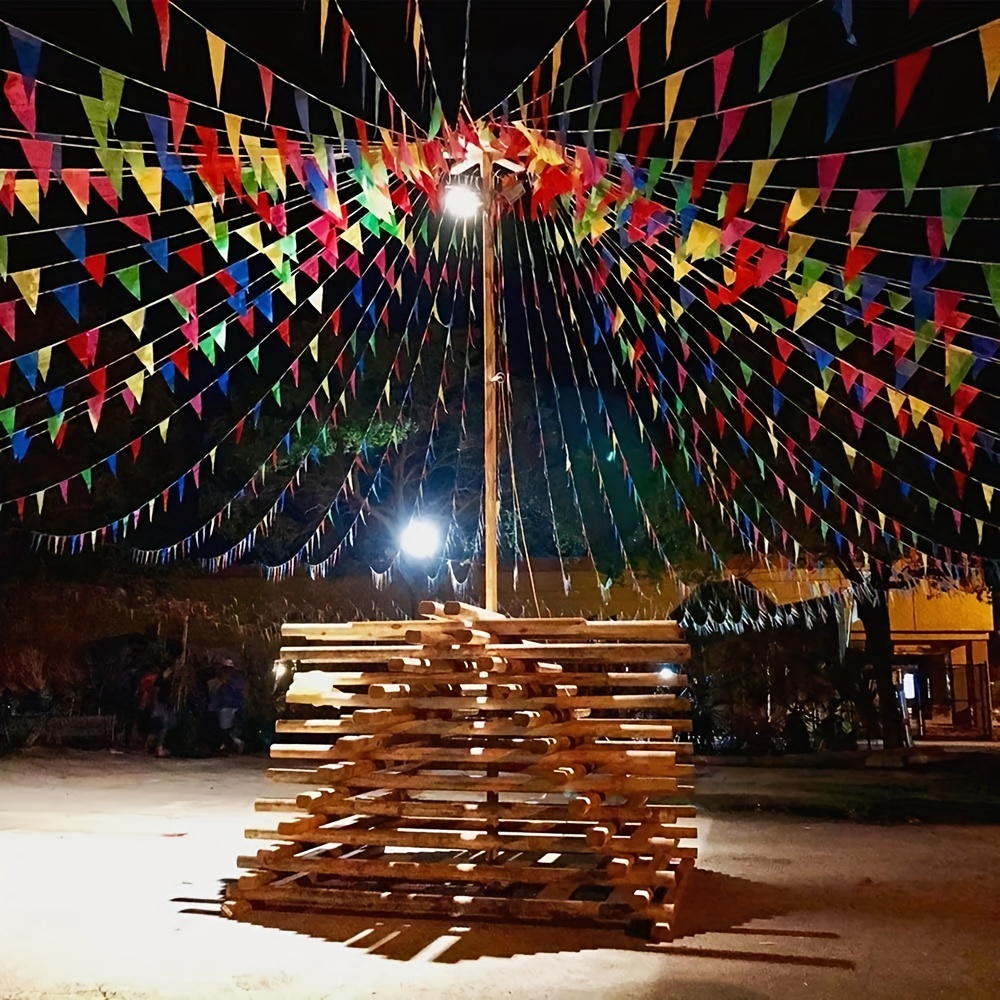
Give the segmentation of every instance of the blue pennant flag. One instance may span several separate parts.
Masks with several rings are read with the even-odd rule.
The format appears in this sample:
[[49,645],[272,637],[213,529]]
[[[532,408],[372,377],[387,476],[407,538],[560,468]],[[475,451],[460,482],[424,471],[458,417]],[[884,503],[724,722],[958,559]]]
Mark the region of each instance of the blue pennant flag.
[[54,414],[59,414],[62,410],[65,386],[58,386],[47,393],[47,398],[50,406]]
[[144,243],[143,247],[149,255],[164,271],[168,271],[168,239],[165,237],[160,239]]
[[827,85],[827,122],[824,140],[828,142],[834,133],[847,105],[855,80],[854,75],[846,78],[833,81]]
[[16,364],[29,384],[33,391],[36,386],[38,374],[38,352],[32,352],[20,356],[16,358]]
[[176,369],[174,363],[168,360],[159,371],[173,394],[175,387]]
[[14,459],[18,462],[22,461],[26,454],[30,443],[30,438],[26,430],[22,429],[14,432],[12,436],[12,451]]
[[25,80],[25,91],[28,96],[32,94],[34,82],[37,77],[42,45],[41,41],[37,38],[12,26],[8,26],[10,38],[21,73]]
[[106,462],[113,476],[117,479],[117,453],[112,453],[107,457]]
[[86,234],[83,226],[78,226],[74,227],[58,229],[57,234],[67,248],[78,262],[83,262],[86,256]]
[[220,375],[217,381],[218,387],[223,394],[227,396],[228,395],[229,373],[228,371]]
[[77,283],[54,289],[55,296],[75,322],[79,323],[80,313],[80,287]]
[[265,290],[253,300],[253,303],[261,313],[265,316],[268,321],[273,321],[273,315],[272,294],[270,290]]

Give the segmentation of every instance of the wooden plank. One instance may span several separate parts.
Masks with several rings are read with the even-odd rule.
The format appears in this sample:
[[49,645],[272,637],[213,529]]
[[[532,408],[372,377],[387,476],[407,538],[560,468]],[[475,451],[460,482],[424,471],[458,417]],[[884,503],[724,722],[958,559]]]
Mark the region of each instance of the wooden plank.
[[315,645],[282,647],[279,658],[298,662],[319,663],[385,662],[388,658],[413,656],[418,651],[425,650],[427,656],[437,659],[471,660],[481,656],[494,656],[509,659],[536,660],[543,657],[547,660],[604,663],[681,663],[690,660],[690,646],[684,643],[603,642],[599,643],[546,643],[535,646],[513,643],[496,643],[453,647],[400,645],[356,646]]
[[[535,710],[546,707],[568,709],[612,709],[616,710],[657,709],[667,714],[687,711],[689,703],[687,699],[671,695],[617,695],[593,696],[564,694],[521,698],[498,699],[482,696],[442,696],[414,697],[402,695],[394,699],[395,705],[418,711],[429,710],[447,710],[470,713],[478,711],[502,711],[506,713]],[[377,708],[385,705],[385,700],[360,694],[336,693],[331,695],[294,692],[291,688],[285,699],[292,703],[345,708]]]
[[[677,733],[691,731],[691,719],[676,718],[671,720],[579,719],[536,726],[529,729],[532,737],[563,737],[641,739],[669,739]],[[442,719],[415,719],[410,721],[402,721],[391,727],[392,733],[402,735],[426,735],[525,738],[525,728],[508,720],[489,720],[457,721]],[[277,720],[276,732],[291,733],[339,734],[382,732],[390,728],[387,722],[376,727],[366,721],[357,719],[356,715],[338,719]],[[386,719],[392,714],[385,709]]]
[[391,893],[361,890],[285,887],[272,885],[245,890],[234,887],[229,890],[232,898],[265,904],[331,911],[458,917],[467,918],[548,921],[554,919],[577,921],[584,919],[598,923],[621,924],[635,918],[637,912],[624,905],[617,906],[586,900],[539,900],[481,895],[477,896],[440,894],[425,892]]
[[[393,855],[384,855],[381,859],[359,860],[321,857],[287,862],[272,861],[262,864],[253,856],[242,856],[237,859],[237,867],[270,871],[290,871],[313,872],[361,880],[383,878],[406,882],[467,882],[488,885],[509,885],[518,883],[545,884],[569,883],[573,889],[582,882],[600,885],[616,885],[620,883],[610,881],[603,869],[590,867],[581,868],[511,862],[496,864],[469,862],[448,863],[412,860],[412,856],[394,861]],[[674,872],[654,872],[655,885],[673,885]],[[641,869],[634,877],[636,884],[646,885],[650,877]]]
[[637,688],[679,688],[687,686],[688,680],[685,675],[671,673],[668,677],[658,672],[570,672],[508,673],[497,676],[486,670],[473,670],[461,672],[433,672],[428,670],[413,674],[404,679],[389,675],[385,672],[347,671],[308,671],[310,689],[321,690],[336,687],[351,687],[375,684],[396,683],[419,685],[455,685],[484,688],[488,685],[550,687],[559,685],[595,688],[628,687]]

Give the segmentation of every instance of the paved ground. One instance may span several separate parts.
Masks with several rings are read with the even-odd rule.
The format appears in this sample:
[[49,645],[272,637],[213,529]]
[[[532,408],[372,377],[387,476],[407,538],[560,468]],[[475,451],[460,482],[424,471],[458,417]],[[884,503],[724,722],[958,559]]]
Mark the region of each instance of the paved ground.
[[[275,793],[263,779],[264,760],[163,761],[108,754],[34,752],[0,760],[0,998],[262,998],[287,1000],[364,997],[681,998],[695,1000],[777,997],[995,998],[999,988],[1000,826],[870,825],[724,812],[701,819],[702,862],[690,887],[680,940],[653,947],[612,933],[549,928],[459,927],[446,923],[410,923],[372,918],[271,920],[250,926],[217,917],[221,880],[232,876],[255,795]],[[733,768],[728,781],[747,781],[745,770]]]

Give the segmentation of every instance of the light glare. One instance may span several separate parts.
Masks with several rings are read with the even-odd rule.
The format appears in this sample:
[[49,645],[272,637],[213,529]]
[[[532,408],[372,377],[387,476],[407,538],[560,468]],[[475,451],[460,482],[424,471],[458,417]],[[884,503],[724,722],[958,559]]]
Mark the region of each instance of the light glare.
[[478,211],[482,202],[478,193],[472,186],[465,184],[448,185],[445,190],[445,208],[448,213],[459,218],[472,218]]
[[441,542],[439,529],[434,522],[425,519],[413,518],[403,532],[400,541],[403,552],[412,559],[423,560],[431,558],[436,555],[440,548]]

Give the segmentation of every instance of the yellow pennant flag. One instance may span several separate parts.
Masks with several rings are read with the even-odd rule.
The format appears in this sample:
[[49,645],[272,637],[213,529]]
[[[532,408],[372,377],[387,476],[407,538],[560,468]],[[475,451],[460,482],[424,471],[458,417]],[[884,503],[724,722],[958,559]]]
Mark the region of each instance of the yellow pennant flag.
[[262,155],[264,164],[280,190],[283,197],[287,194],[287,181],[285,171],[285,166],[281,157],[280,151],[275,147],[263,149]]
[[329,5],[329,0],[320,0],[320,33],[319,44],[320,52],[323,52],[328,17]]
[[42,512],[45,493],[44,489],[36,493],[35,497],[37,505],[37,509],[39,514]]
[[683,151],[695,127],[696,122],[695,118],[676,121],[675,132],[675,138],[672,163],[672,169],[676,169],[678,163],[683,153]]
[[167,439],[169,420],[169,416],[158,424],[158,428],[162,441],[165,443]]
[[363,236],[361,230],[360,223],[356,222],[340,234],[340,238],[359,251],[363,251]]
[[665,50],[666,58],[669,58],[671,51],[673,33],[676,25],[677,16],[680,8],[681,0],[666,0],[666,25]]
[[818,387],[814,387],[814,391],[816,403],[817,418],[821,415],[824,407],[829,397],[828,393]]
[[802,218],[812,209],[819,197],[819,190],[812,188],[802,188],[796,190],[789,205],[786,216],[786,226],[789,227]]
[[787,278],[794,274],[815,241],[815,237],[792,233],[789,237],[785,276]]
[[295,305],[297,301],[296,288],[294,277],[280,284],[279,289],[292,304]]
[[757,160],[752,164],[745,209],[750,209],[765,185],[777,161],[773,160]]
[[930,408],[930,404],[910,395],[909,397],[911,415],[912,413],[914,427],[918,427],[923,420]]
[[991,99],[1000,75],[1000,18],[978,28],[986,76],[988,99]]
[[633,273],[632,269],[623,256],[619,261],[619,268],[621,281],[623,282]]
[[216,229],[212,202],[204,202],[186,206],[199,225],[206,233],[210,239],[214,239]]
[[216,95],[217,103],[221,103],[221,90],[226,49],[226,43],[220,38],[208,30],[206,34]]
[[943,441],[943,429],[934,423],[928,422],[928,427],[930,431],[936,450],[940,452]]
[[894,417],[897,416],[906,398],[906,395],[886,385],[888,397],[892,411]]
[[34,314],[36,310],[40,287],[40,267],[18,272],[11,272],[10,275],[24,300]]
[[142,307],[122,317],[123,321],[137,338],[141,338],[144,322],[145,308]]
[[254,175],[259,185],[261,179],[261,169],[263,162],[263,156],[260,138],[255,136],[243,134],[242,137],[243,144],[247,152]]
[[314,361],[318,361],[319,353],[319,338],[317,334],[309,343],[309,349]]
[[258,251],[263,251],[263,244],[260,225],[260,222],[255,222],[236,230],[235,235],[240,236]]
[[47,376],[50,365],[52,352],[52,346],[47,346],[39,349],[38,354],[38,371],[43,381],[47,380]]
[[40,221],[40,188],[38,180],[33,178],[17,178],[14,183],[14,192],[16,197],[37,223]]
[[283,263],[284,257],[281,247],[281,241],[277,241],[263,249],[263,252],[275,269],[279,269]]
[[135,357],[151,375],[154,370],[154,363],[153,344],[151,343],[141,346],[135,353]]
[[561,37],[556,43],[552,51],[552,70],[550,92],[551,94],[555,90],[561,64],[563,41]]
[[994,493],[994,487],[986,484],[982,484],[982,488],[988,511],[991,510],[992,501]]
[[680,70],[666,78],[665,83],[664,106],[664,135],[667,132],[669,125],[673,118],[673,114],[678,94],[684,74],[684,70]]
[[242,120],[240,116],[226,112],[224,116],[229,146],[238,163],[240,159],[240,140]]
[[670,304],[671,312],[675,320],[679,320],[684,311],[682,304],[677,300],[670,299]]
[[718,243],[720,232],[718,228],[699,220],[694,220],[686,242],[687,252],[691,260],[698,260],[704,258],[713,244]]
[[833,286],[828,285],[821,282],[816,282],[803,297],[798,300],[796,310],[793,330],[798,330],[800,326],[814,316],[820,309],[826,296],[833,290]]
[[843,448],[849,464],[853,470],[854,467],[857,451],[845,441],[843,444]]
[[308,297],[308,302],[318,313],[322,313],[323,309],[323,286],[319,285]]
[[126,386],[131,391],[137,402],[141,404],[145,378],[145,370],[140,370],[126,379]]
[[161,212],[163,170],[159,167],[148,167],[135,174],[138,185],[158,216]]

